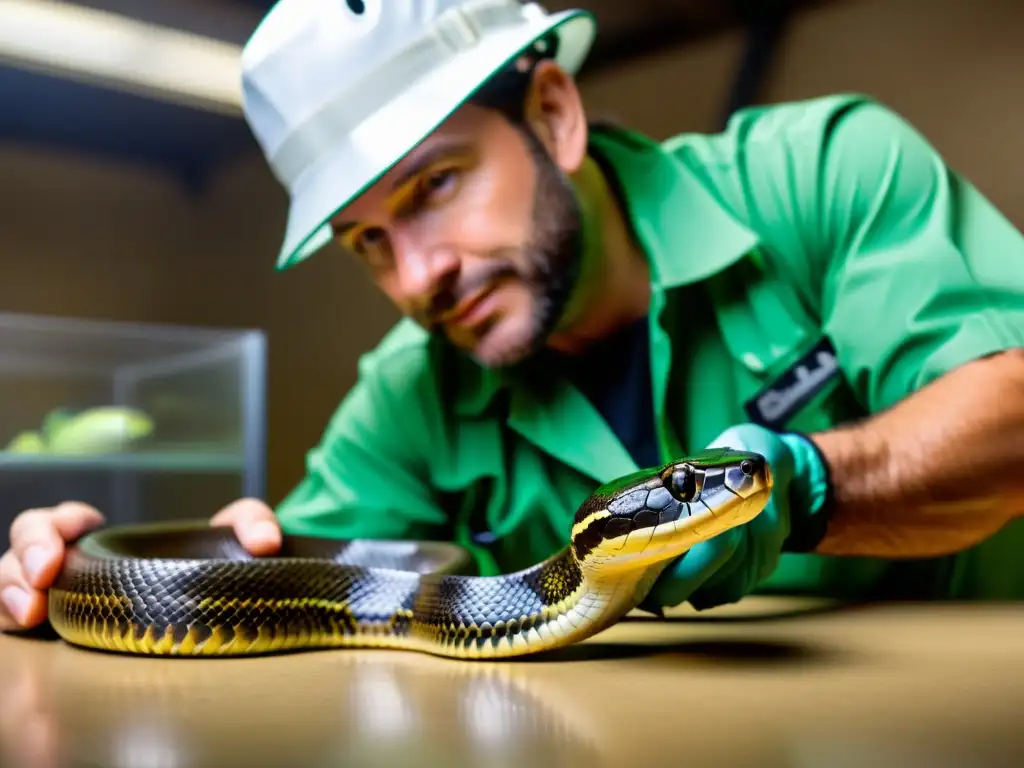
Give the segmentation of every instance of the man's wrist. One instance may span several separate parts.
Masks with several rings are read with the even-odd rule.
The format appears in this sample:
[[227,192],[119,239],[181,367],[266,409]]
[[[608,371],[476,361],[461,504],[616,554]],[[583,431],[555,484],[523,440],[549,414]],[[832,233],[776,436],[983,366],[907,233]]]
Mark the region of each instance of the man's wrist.
[[814,551],[827,534],[829,522],[835,505],[834,491],[830,466],[826,457],[811,437],[802,433],[790,432],[779,434],[780,438],[789,448],[794,460],[793,480],[788,489],[790,513],[790,533],[783,545],[783,551],[794,553],[808,553]]

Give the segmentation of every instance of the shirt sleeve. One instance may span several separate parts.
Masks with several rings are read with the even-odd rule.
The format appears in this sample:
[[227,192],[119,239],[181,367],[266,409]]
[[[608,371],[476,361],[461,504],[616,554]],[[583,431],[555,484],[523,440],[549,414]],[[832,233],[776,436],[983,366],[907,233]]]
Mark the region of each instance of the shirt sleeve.
[[833,343],[840,362],[863,404],[874,412],[885,409],[936,378],[970,360],[1024,344],[1024,236],[976,187],[948,165],[917,129],[887,107],[867,98],[823,101],[821,111],[810,110],[793,122],[791,153],[804,156],[789,167],[814,165],[814,173],[798,173],[797,213],[805,263],[797,270],[814,276],[822,327]]
[[290,534],[317,535],[341,538],[408,538],[437,539],[449,520],[431,490],[426,445],[429,441],[428,414],[433,411],[429,376],[418,361],[417,350],[398,351],[383,357],[374,352],[360,358],[358,379],[331,419],[320,442],[307,455],[306,474],[293,491],[278,505],[276,512],[283,530]]

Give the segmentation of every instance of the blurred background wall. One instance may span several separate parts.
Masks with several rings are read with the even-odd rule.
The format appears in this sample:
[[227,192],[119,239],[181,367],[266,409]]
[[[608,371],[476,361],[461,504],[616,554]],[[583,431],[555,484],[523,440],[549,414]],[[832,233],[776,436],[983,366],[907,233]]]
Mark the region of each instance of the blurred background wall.
[[[159,168],[121,158],[7,136],[0,141],[0,311],[225,327],[256,327],[268,334],[268,500],[275,502],[302,476],[305,451],[317,441],[328,418],[354,380],[357,357],[384,333],[397,316],[353,265],[327,251],[292,272],[274,273],[273,262],[282,235],[286,200],[253,146],[246,146],[194,186]],[[838,91],[861,91],[887,102],[921,129],[957,169],[969,176],[1018,226],[1024,226],[1024,186],[1020,182],[1024,151],[1024,50],[1020,43],[1024,6],[1019,0],[837,0],[800,9],[789,23],[757,98],[761,103],[801,99]],[[716,131],[746,41],[743,28],[727,28],[651,52],[616,60],[580,78],[591,108],[661,138],[681,131]],[[0,111],[33,109],[30,97],[12,102],[0,100]],[[232,17],[236,35],[254,15]]]

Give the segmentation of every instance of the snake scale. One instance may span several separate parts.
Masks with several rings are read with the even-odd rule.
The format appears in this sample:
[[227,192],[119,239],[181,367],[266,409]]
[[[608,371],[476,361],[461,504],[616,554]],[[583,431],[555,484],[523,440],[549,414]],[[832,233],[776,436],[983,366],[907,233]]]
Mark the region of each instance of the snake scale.
[[363,647],[414,650],[457,659],[508,658],[575,644],[613,624],[638,605],[667,565],[695,544],[753,519],[765,505],[773,487],[770,467],[761,455],[715,448],[603,484],[576,510],[567,547],[525,570],[494,576],[470,575],[468,553],[454,544],[426,541],[343,540],[287,535],[277,556],[253,558],[246,553],[230,528],[209,526],[208,521],[111,527],[89,533],[68,547],[63,568],[49,594],[49,621],[59,636],[72,645],[124,653],[172,656],[234,656],[316,648]]

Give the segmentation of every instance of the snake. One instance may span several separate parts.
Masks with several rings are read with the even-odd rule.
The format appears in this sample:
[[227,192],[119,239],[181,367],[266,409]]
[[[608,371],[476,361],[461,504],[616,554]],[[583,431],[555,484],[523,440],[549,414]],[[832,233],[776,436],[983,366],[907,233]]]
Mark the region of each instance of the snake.
[[642,603],[665,568],[694,546],[754,519],[766,505],[773,488],[771,468],[762,454],[716,447],[600,484],[575,509],[567,545],[531,566],[492,576],[473,571],[469,551],[450,541],[354,538],[283,534],[280,550],[271,556],[250,556],[230,527],[199,520],[147,522],[94,529],[68,544],[62,566],[48,594],[48,620],[57,635],[72,646],[135,655],[190,657],[235,657],[331,648],[383,648],[416,651],[454,659],[496,659],[523,656],[579,643],[616,623]]

